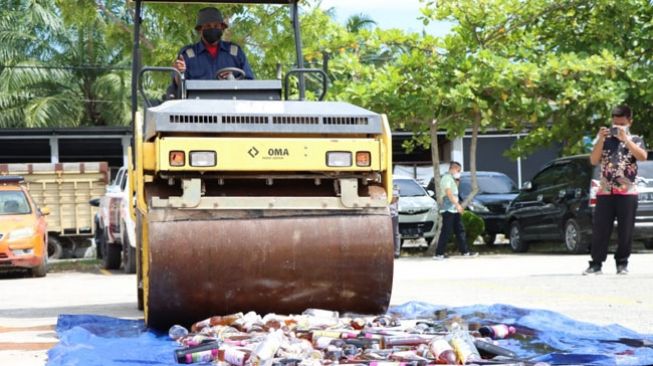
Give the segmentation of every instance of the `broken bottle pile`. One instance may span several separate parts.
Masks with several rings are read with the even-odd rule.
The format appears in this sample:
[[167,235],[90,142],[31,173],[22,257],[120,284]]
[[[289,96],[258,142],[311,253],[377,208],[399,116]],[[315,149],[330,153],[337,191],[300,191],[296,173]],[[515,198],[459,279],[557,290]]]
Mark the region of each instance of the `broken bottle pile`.
[[177,362],[182,364],[201,363],[212,363],[224,366],[318,366],[329,365],[374,366],[422,366],[438,364],[546,365],[546,363],[533,363],[520,359],[512,351],[498,345],[496,339],[518,336],[516,328],[503,324],[490,324],[468,323],[460,317],[443,310],[435,313],[432,318],[416,319],[403,319],[387,315],[370,317],[346,314],[341,318],[337,312],[315,309],[309,309],[300,315],[287,316],[272,314],[261,316],[253,312],[211,317],[193,324],[189,331],[178,325],[172,327],[169,334],[181,347],[174,352]]

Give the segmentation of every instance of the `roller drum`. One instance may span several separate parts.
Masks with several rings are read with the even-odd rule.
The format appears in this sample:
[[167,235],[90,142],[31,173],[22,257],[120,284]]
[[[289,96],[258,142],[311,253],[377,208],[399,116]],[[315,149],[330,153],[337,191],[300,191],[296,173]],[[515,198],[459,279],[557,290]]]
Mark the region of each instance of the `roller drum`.
[[244,212],[230,211],[227,217],[210,213],[161,210],[149,216],[149,288],[146,292],[148,326],[165,331],[172,324],[189,324],[211,316],[252,310],[262,314],[271,312],[283,314],[300,313],[307,308],[318,308],[372,314],[385,313],[390,300],[393,274],[393,248],[391,220],[386,210],[372,212],[344,213],[340,211],[282,214],[268,217],[262,212]]

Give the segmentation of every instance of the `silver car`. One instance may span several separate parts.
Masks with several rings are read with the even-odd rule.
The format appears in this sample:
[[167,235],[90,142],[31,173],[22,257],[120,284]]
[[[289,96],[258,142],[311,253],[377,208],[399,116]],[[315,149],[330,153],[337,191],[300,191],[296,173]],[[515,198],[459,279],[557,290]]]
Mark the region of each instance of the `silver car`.
[[424,238],[429,246],[435,235],[436,222],[438,218],[438,211],[437,202],[431,197],[427,191],[412,178],[395,176],[393,179],[395,185],[397,185],[400,191],[398,204],[399,210],[399,228],[402,244],[406,240],[412,240]]

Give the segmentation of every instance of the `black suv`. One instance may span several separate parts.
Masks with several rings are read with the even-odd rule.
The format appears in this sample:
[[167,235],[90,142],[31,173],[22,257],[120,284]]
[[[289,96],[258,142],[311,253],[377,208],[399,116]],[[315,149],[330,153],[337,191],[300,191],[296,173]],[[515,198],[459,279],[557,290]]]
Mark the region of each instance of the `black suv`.
[[[549,163],[536,174],[532,181],[524,183],[520,193],[509,205],[507,213],[509,225],[508,233],[511,247],[515,252],[524,252],[528,250],[530,241],[563,240],[568,251],[574,253],[586,253],[591,243],[592,215],[599,183],[599,168],[591,165],[588,154],[557,159]],[[635,223],[634,240],[643,240],[647,249],[653,247],[653,161],[638,162],[639,170],[638,182],[639,202]],[[648,156],[653,159],[652,153]]]
[[[517,196],[519,192],[513,180],[505,174],[498,172],[492,172],[480,171],[476,173],[479,187],[479,191],[468,207],[468,209],[484,219],[485,225],[485,231],[483,234],[483,239],[486,245],[493,245],[497,234],[502,234],[508,231],[506,210],[510,202]],[[471,192],[471,174],[468,172],[462,172],[459,189],[459,196],[463,201]],[[435,191],[433,178],[426,188],[431,191]]]

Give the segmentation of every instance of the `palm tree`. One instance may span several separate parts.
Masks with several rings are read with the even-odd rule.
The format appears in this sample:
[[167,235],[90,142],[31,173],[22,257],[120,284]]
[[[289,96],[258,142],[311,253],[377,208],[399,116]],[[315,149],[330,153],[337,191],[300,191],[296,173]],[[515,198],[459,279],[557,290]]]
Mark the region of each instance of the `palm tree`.
[[373,26],[377,24],[374,20],[367,15],[360,13],[362,14],[356,14],[349,17],[346,23],[346,29],[351,33],[357,33],[363,29],[368,29]]
[[129,73],[120,67],[105,67],[105,65],[129,65],[121,59],[120,53],[108,48],[103,31],[103,21],[99,16],[74,26],[65,26],[61,19],[61,10],[51,0],[0,0],[0,8],[5,9],[0,16],[0,43],[4,44],[0,52],[0,107],[0,127],[25,127],[103,125],[118,125],[127,123],[129,114]]

